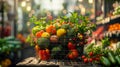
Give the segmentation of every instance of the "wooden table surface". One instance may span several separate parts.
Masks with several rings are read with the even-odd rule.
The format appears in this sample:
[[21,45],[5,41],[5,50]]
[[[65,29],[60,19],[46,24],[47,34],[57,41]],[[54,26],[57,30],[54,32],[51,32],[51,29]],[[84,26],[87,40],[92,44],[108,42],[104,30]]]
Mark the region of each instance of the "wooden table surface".
[[94,66],[98,67],[102,67],[99,65],[97,65],[89,63],[86,64],[77,60],[51,60],[53,59],[46,61],[36,59],[38,58],[32,57],[28,57],[30,58],[27,58],[20,62],[16,64],[16,67],[96,67]]

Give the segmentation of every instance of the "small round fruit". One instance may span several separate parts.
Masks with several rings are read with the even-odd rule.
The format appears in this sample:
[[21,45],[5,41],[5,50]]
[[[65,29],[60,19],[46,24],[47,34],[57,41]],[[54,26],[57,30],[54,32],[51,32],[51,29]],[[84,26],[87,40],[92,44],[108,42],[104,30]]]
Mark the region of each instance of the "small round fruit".
[[56,43],[58,42],[58,36],[54,35],[53,34],[50,38],[50,40],[51,42]]
[[7,66],[11,65],[11,60],[9,59],[5,59],[5,62]]
[[84,63],[87,63],[88,62],[88,58],[85,58],[84,61]]
[[82,59],[86,58],[83,54]]
[[45,33],[42,33],[41,37],[49,38],[50,36],[51,35],[47,32],[43,32]]
[[58,37],[63,36],[66,32],[66,30],[64,29],[58,29],[57,31],[57,35]]
[[38,32],[37,31],[36,36],[38,38],[40,38],[42,34],[44,31],[45,30],[42,30]]
[[92,56],[93,56],[93,52],[90,52],[89,55]]
[[90,57],[89,62],[92,62],[94,60],[91,58]]

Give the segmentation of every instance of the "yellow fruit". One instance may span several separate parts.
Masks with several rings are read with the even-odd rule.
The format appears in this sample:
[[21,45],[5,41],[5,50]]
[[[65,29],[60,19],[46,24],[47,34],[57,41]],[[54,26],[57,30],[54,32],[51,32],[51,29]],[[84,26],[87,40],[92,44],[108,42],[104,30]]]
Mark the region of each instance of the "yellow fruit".
[[6,65],[9,65],[7,66],[11,65],[11,60],[9,59],[5,59]]
[[50,36],[51,35],[47,32],[43,32],[45,33],[42,33],[41,37],[44,37],[49,38]]
[[11,62],[12,63],[10,59],[6,59],[2,61],[1,62],[1,66],[4,67],[9,67],[10,64],[11,66]]
[[83,35],[79,33],[78,32],[78,37],[79,39],[83,39]]
[[57,32],[57,36],[59,36],[59,37],[65,34],[66,32],[66,30],[64,29],[58,29]]

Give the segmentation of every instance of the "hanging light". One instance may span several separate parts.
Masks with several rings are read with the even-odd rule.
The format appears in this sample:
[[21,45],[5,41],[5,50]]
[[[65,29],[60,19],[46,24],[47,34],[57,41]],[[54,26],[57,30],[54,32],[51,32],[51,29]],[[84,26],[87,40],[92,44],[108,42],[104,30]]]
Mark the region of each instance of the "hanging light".
[[86,11],[86,10],[83,6],[81,9],[81,14],[84,15]]
[[88,0],[88,3],[91,3],[89,4],[93,3],[93,0]]
[[31,7],[29,6],[27,6],[27,11],[30,11],[31,9]]
[[27,0],[25,1],[29,1],[31,0]]
[[21,4],[22,7],[25,7],[26,6],[26,2],[24,0]]
[[30,22],[27,22],[27,26],[29,27],[30,26]]
[[77,1],[82,2],[84,0],[79,0]]

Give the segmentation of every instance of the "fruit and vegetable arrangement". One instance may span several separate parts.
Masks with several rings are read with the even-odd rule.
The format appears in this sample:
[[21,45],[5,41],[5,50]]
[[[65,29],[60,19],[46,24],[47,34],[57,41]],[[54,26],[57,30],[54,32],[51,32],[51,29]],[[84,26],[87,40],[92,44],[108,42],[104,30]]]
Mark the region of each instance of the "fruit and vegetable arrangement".
[[16,50],[19,50],[21,47],[21,42],[19,40],[12,36],[10,36],[8,37],[0,38],[0,66],[3,67],[9,67],[12,63],[12,59],[14,58],[15,60],[14,55],[13,53],[18,51]]
[[116,7],[114,13],[113,11],[113,15],[119,15],[120,13],[120,6]]
[[108,31],[113,31],[120,30],[120,23],[117,23],[109,25]]
[[53,20],[46,20],[46,18],[38,18],[34,16],[30,18],[30,22],[35,24],[35,26],[33,27],[30,35],[28,35],[27,40],[31,45],[35,47],[36,52],[37,56],[38,58],[39,56],[40,60],[57,59],[76,59],[82,55],[83,53],[83,49],[85,44],[87,44],[87,38],[91,36],[91,33],[95,27],[95,25],[89,21],[87,17],[80,15],[77,14],[79,13],[71,13],[71,15],[69,16],[65,16],[59,17]]
[[88,45],[84,48],[84,56],[83,54],[82,58],[85,63],[91,62],[89,63],[93,63],[102,64],[100,65],[108,67],[113,66],[120,66],[120,43],[119,42],[113,46],[117,47],[114,49],[112,49],[114,48],[110,46],[110,43],[109,38],[106,37],[100,41],[103,43],[101,45],[97,45],[93,43]]
[[21,48],[21,42],[14,37],[13,36],[9,36],[9,37],[0,38],[0,54],[4,53],[8,53],[12,51],[16,51],[17,49]]

